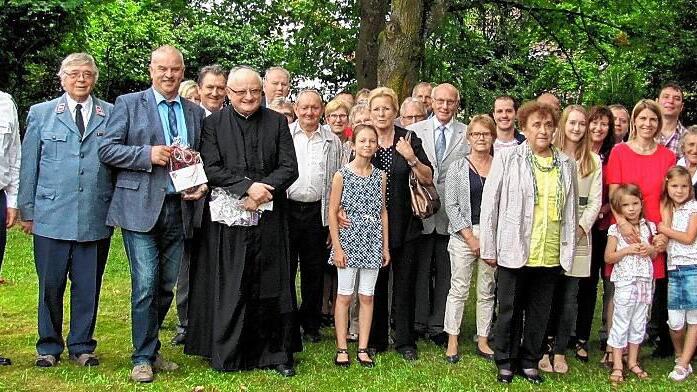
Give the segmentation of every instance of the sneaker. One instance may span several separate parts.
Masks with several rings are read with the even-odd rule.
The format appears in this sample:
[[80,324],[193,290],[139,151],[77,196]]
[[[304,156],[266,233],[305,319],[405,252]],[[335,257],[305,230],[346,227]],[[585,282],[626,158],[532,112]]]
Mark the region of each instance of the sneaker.
[[669,373],[668,378],[672,380],[677,382],[681,382],[685,380],[691,373],[691,369],[689,368],[685,368],[679,365],[675,365],[675,366],[671,372]]
[[130,376],[133,381],[141,383],[151,383],[154,379],[153,371],[152,367],[148,364],[140,364],[134,366]]
[[171,371],[175,371],[180,367],[176,363],[166,360],[158,353],[155,360],[152,365],[152,369],[154,372]]
[[70,360],[80,366],[87,367],[98,366],[99,362],[98,358],[92,353],[83,353],[78,355],[72,354],[69,356]]

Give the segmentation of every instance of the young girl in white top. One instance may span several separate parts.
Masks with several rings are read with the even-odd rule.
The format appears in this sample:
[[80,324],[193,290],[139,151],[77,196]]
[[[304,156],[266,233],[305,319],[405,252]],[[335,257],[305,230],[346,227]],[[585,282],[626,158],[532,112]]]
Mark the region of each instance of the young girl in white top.
[[651,240],[656,231],[655,225],[643,218],[643,204],[641,191],[635,184],[622,184],[611,194],[611,204],[614,211],[625,219],[627,223],[633,225],[640,234],[641,243],[628,244],[622,236],[616,223],[608,229],[608,240],[605,252],[605,262],[614,265],[610,279],[615,284],[614,302],[614,312],[612,318],[612,324],[607,343],[613,350],[613,369],[609,380],[615,385],[623,381],[623,365],[622,356],[624,348],[628,346],[627,368],[640,379],[645,379],[649,376],[640,366],[638,362],[639,350],[645,334],[648,310],[652,299],[652,278],[653,274],[652,259],[656,253]]
[[664,184],[661,209],[663,223],[658,224],[658,231],[669,237],[668,252],[668,322],[676,356],[676,365],[668,377],[675,381],[684,381],[692,372],[690,361],[694,353],[697,341],[697,202],[694,198],[694,194],[690,173],[686,168],[677,166],[668,171]]

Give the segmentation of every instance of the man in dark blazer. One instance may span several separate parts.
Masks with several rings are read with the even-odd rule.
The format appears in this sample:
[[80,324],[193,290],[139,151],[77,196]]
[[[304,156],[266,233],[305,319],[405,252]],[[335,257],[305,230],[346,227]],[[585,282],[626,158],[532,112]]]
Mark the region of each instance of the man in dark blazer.
[[33,234],[35,262],[39,281],[37,358],[35,364],[40,367],[56,366],[65,347],[62,334],[63,318],[63,297],[68,276],[71,281],[70,332],[66,339],[70,359],[82,366],[95,366],[100,363],[94,353],[97,341],[93,340],[101,283],[109,248],[112,229],[105,224],[106,215],[113,188],[110,169],[100,163],[97,150],[104,133],[104,128],[112,110],[112,105],[90,95],[99,76],[93,57],[85,53],[74,53],[64,59],[58,74],[65,93],[59,98],[31,106],[27,121],[27,130],[23,141],[18,200],[23,230],[29,234]]
[[172,150],[170,146],[176,139],[197,149],[199,143],[204,111],[193,103],[178,96],[178,89],[184,74],[184,63],[181,51],[171,46],[163,46],[152,52],[149,69],[153,88],[118,97],[99,151],[100,160],[116,169],[116,185],[106,221],[108,225],[121,227],[127,256],[130,264],[132,285],[132,337],[134,345],[132,379],[138,382],[152,382],[153,371],[176,370],[177,365],[164,359],[159,355],[160,343],[158,332],[173,299],[173,290],[179,270],[185,236],[190,237],[196,220],[194,201],[202,198],[207,190],[205,184],[182,194],[176,192],[168,174],[168,164]]

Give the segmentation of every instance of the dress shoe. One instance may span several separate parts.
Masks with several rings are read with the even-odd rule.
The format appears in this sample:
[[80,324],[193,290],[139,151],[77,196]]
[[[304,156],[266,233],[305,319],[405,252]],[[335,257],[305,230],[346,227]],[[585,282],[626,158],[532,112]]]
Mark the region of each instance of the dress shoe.
[[0,358],[0,366],[8,366],[12,364],[11,360],[9,358],[1,357]]
[[38,355],[35,361],[35,366],[44,368],[56,366],[59,360],[59,358],[55,356],[51,355]]
[[447,345],[448,339],[448,335],[444,332],[434,334],[430,335],[429,339],[436,345],[440,347],[444,347]]
[[172,338],[171,343],[174,345],[181,345],[185,344],[186,338],[186,333],[184,332],[179,332]]
[[500,369],[497,374],[497,381],[500,383],[507,384],[511,384],[513,380],[514,376],[513,372],[509,370],[501,369]]
[[130,375],[132,380],[141,383],[149,383],[154,380],[154,376],[152,367],[148,364],[140,364],[134,366]]
[[98,366],[99,362],[98,358],[92,353],[84,353],[77,355],[72,353],[69,357],[70,360],[80,366],[87,367]]
[[303,339],[308,342],[311,343],[319,343],[321,340],[321,335],[317,332],[307,332],[303,334]]
[[453,354],[455,355],[446,355],[446,362],[450,363],[451,364],[455,364],[459,362],[460,360],[460,356],[457,354]]
[[278,364],[280,365],[276,365],[273,369],[279,374],[284,377],[290,377],[295,376],[296,373],[293,366],[286,364]]
[[414,361],[418,359],[418,354],[416,350],[414,349],[408,349],[401,351],[402,358],[408,361]]
[[540,375],[538,369],[534,369],[530,368],[532,369],[521,369],[520,372],[520,376],[521,376],[529,382],[535,384],[540,384],[544,382],[544,378]]
[[476,349],[476,354],[481,357],[486,359],[487,360],[493,361],[494,359],[494,355],[493,353],[489,354],[482,351],[481,351],[478,346]]

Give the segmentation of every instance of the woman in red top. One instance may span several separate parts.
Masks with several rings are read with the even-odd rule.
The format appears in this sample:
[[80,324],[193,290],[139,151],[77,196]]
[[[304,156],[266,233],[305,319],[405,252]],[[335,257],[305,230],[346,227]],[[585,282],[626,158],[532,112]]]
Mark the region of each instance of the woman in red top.
[[[657,224],[661,221],[660,202],[663,181],[668,170],[676,164],[676,157],[669,149],[655,142],[655,136],[662,126],[661,107],[654,101],[644,99],[637,104],[632,112],[629,140],[625,143],[616,145],[610,155],[606,175],[606,181],[609,186],[610,197],[615,189],[621,184],[632,183],[639,187],[644,197],[644,215],[646,219]],[[661,252],[653,261],[653,273],[656,284],[654,303],[652,309],[652,321],[657,326],[660,339],[667,346],[658,348],[656,354],[670,354],[672,350],[666,324],[667,316],[667,291],[665,256],[666,237],[661,234],[653,235],[653,243]],[[639,236],[633,226],[621,218],[616,221],[621,233],[630,243],[639,242]],[[608,265],[608,274],[611,269]]]

